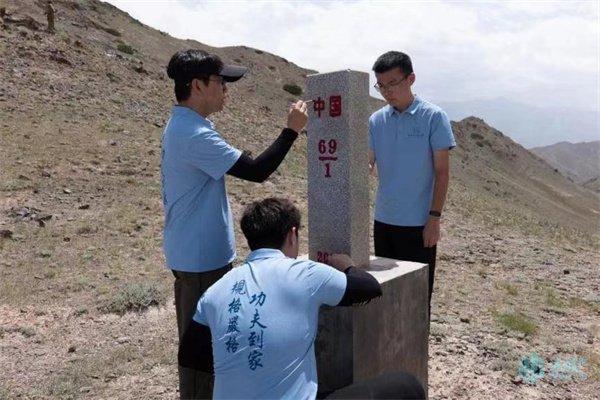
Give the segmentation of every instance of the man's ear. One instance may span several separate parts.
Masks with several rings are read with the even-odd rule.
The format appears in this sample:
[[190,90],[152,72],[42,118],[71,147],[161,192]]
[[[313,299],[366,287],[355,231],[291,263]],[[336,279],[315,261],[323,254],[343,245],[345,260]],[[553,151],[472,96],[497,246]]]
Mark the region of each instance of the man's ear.
[[203,94],[206,88],[206,86],[205,82],[201,79],[194,78],[193,80],[192,78],[191,84],[192,90],[194,90],[201,94]]
[[286,233],[285,237],[284,242],[280,250],[288,257],[293,257],[293,258],[297,257],[298,242],[297,231],[297,227],[293,227]]
[[294,243],[298,241],[298,232],[296,227],[292,227],[288,232],[286,236],[286,240],[289,245],[293,245]]
[[411,73],[408,77],[409,84],[412,86],[415,82],[416,80],[416,76],[413,71],[413,73]]

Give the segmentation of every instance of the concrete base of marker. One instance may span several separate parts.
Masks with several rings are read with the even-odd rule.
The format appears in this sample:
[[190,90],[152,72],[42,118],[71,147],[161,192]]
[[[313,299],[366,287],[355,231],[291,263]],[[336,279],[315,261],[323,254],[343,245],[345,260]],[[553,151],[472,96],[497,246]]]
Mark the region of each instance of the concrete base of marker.
[[322,307],[319,319],[319,331],[316,344],[317,367],[319,383],[319,391],[328,392],[375,376],[388,371],[404,371],[412,374],[418,378],[427,393],[428,379],[428,336],[429,330],[428,307],[428,266],[424,264],[396,260],[371,256],[368,271],[382,284],[383,296],[363,306],[355,307]]

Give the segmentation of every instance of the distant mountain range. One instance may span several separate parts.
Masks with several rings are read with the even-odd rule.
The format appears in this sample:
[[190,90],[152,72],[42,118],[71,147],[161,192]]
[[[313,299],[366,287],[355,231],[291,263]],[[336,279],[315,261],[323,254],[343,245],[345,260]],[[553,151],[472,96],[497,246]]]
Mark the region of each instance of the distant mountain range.
[[551,165],[556,168],[562,173],[574,181],[594,190],[599,187],[598,183],[600,175],[600,140],[598,141],[577,143],[563,142],[548,146],[531,148],[530,151],[547,161]]
[[553,108],[536,107],[504,98],[496,98],[496,99],[461,102],[438,103],[449,115],[452,120],[460,120],[469,116],[478,116],[526,148],[545,146],[568,140],[572,142],[588,142],[600,139],[600,112],[591,110],[583,110],[557,106]]

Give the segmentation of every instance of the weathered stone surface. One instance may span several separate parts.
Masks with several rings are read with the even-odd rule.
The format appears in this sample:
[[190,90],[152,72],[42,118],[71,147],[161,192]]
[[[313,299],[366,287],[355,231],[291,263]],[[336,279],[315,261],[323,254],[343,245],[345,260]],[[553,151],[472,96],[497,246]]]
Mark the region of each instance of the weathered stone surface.
[[324,262],[331,253],[348,253],[359,266],[367,267],[369,258],[369,207],[368,158],[368,73],[347,70],[308,76],[307,90],[309,99],[313,100],[307,126],[308,138],[308,199],[309,253],[311,259]]
[[364,306],[348,308],[336,307],[322,307],[319,319],[319,332],[316,344],[317,366],[319,381],[319,391],[331,391],[373,377],[384,372],[397,371],[409,372],[417,377],[427,392],[428,374],[428,266],[424,264],[372,257],[369,272],[375,276],[382,286],[383,296]]

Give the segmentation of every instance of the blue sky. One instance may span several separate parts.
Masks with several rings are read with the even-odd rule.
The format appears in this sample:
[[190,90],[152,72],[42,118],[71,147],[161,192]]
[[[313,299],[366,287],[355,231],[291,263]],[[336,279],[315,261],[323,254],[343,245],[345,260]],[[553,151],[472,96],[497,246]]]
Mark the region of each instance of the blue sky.
[[460,102],[501,97],[538,107],[582,109],[599,114],[600,100],[600,9],[598,1],[369,1],[274,1],[108,0],[113,4],[146,24],[180,38],[191,38],[212,46],[244,45],[261,49],[281,56],[301,66],[323,72],[349,68],[368,72],[378,55],[391,49],[404,51],[412,57],[417,79],[414,89],[420,95],[435,102]]

